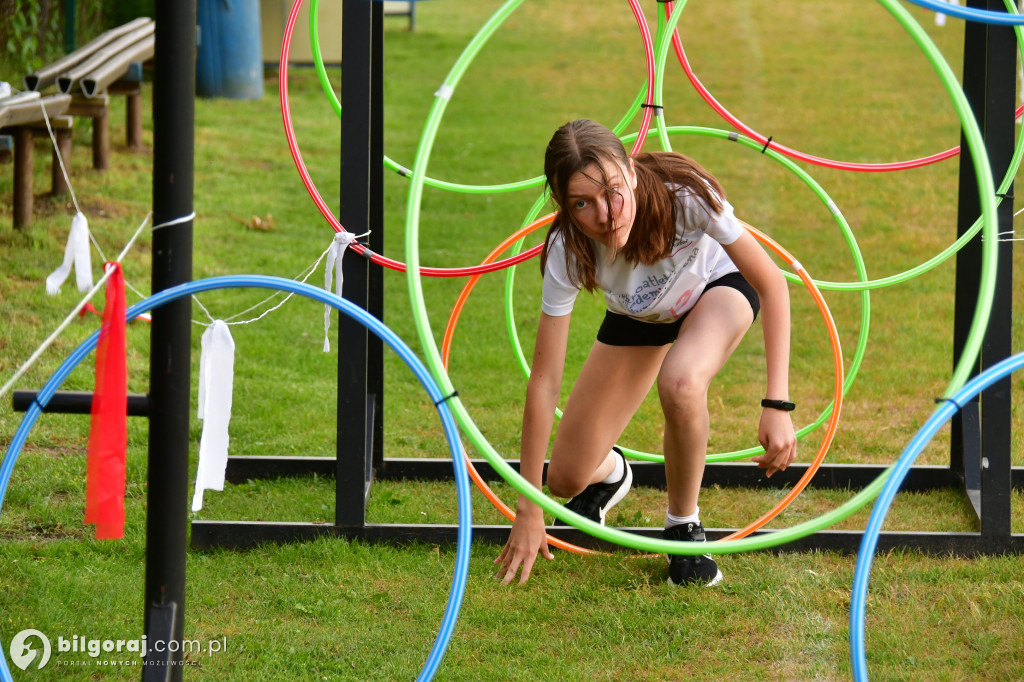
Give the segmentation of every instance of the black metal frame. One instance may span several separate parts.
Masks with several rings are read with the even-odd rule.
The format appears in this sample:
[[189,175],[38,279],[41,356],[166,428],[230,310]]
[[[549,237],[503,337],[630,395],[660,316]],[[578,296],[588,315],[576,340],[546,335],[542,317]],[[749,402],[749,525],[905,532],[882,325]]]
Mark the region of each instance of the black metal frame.
[[[339,444],[337,457],[229,457],[228,480],[318,473],[337,476],[338,506],[335,524],[193,521],[191,543],[198,547],[248,547],[264,542],[295,541],[326,535],[373,542],[456,542],[457,525],[365,523],[365,504],[373,480],[452,480],[452,465],[448,459],[388,459],[381,455],[382,384],[377,383],[382,359],[365,356],[360,345],[352,346],[354,337],[362,344],[368,334],[351,323],[343,331],[347,357],[357,361],[339,371]],[[965,555],[1024,552],[1024,535],[1010,533],[1010,490],[1024,488],[1024,467],[1011,467],[1009,449],[1010,383],[1007,378],[986,391],[956,416],[950,466],[912,466],[900,490],[908,491],[962,488],[978,517],[979,533],[884,532],[879,536],[878,549],[911,548],[933,553]],[[342,129],[342,225],[370,226],[378,237],[383,224],[378,191],[382,176],[382,31],[379,17],[358,0],[346,0],[343,42],[345,73],[342,94],[345,114]],[[979,119],[995,177],[1003,176],[1013,150],[1016,43],[1012,28],[967,23],[965,38],[965,91]],[[978,371],[1009,355],[1012,243],[1000,243],[998,292]],[[961,353],[977,295],[981,236],[957,254],[955,358]],[[704,484],[726,487],[777,488],[791,487],[808,468],[799,463],[767,480],[755,465],[747,463],[712,463],[705,469]],[[874,481],[887,468],[880,465],[822,464],[811,483],[818,488],[860,489]],[[857,552],[863,534],[858,531],[821,531],[774,549],[779,552],[811,549]],[[360,287],[368,280],[366,260],[350,259],[346,261],[346,297],[360,305],[383,304],[379,286],[367,292]],[[971,226],[980,211],[972,165],[961,162],[959,234]],[[641,462],[632,465],[636,485],[665,487],[663,465]],[[609,550],[609,544],[571,528],[548,528],[551,534],[584,547]],[[474,539],[503,544],[509,526],[477,526],[473,528]],[[999,206],[1000,225],[1012,229],[1012,196]],[[485,459],[473,463],[485,481],[499,478]],[[660,528],[626,528],[639,535],[660,536]],[[999,0],[972,0],[970,4],[998,10]],[[708,529],[709,540],[724,537],[736,529]],[[352,444],[366,443],[362,453]],[[978,403],[985,403],[984,422]],[[383,306],[370,310],[380,317]],[[357,391],[364,380],[367,391]]]
[[[1006,377],[987,388],[952,419],[950,465],[963,479],[963,489],[975,512],[981,535],[994,538],[1008,536],[1011,528],[1011,379]],[[993,177],[999,183],[1009,168],[1014,146],[1017,41],[1012,27],[966,22],[963,87],[984,137]],[[998,245],[997,280],[990,320],[979,357],[973,368],[972,377],[1011,355],[1012,281],[1012,240],[1001,240]],[[954,363],[962,352],[971,322],[980,285],[977,274],[981,268],[982,241],[980,233],[957,254],[956,301],[954,317]],[[973,166],[963,155],[960,166],[958,237],[968,230],[981,212]],[[1013,190],[1011,185],[998,208],[998,232],[1013,231]],[[967,4],[994,12],[1006,9],[999,0],[975,0]],[[967,154],[966,140],[962,134],[961,149]]]
[[[321,536],[334,536],[366,541],[399,544],[411,542],[455,543],[457,526],[444,524],[383,524],[337,525],[313,523],[193,520],[191,541],[193,546],[247,548],[266,542],[299,541]],[[993,553],[1024,553],[1024,535],[982,533],[883,532],[878,542],[881,550],[901,547],[936,553],[969,556]],[[329,476],[335,472],[335,457],[237,457],[229,457],[228,482],[241,482],[254,478],[311,475]],[[709,463],[703,481],[706,486],[790,489],[806,471],[809,464],[797,463],[767,480],[758,466],[745,463]],[[451,460],[418,458],[387,458],[375,470],[375,480],[452,481]],[[885,465],[822,464],[810,483],[817,489],[858,490],[868,485],[886,470]],[[912,466],[900,490],[914,492],[962,487],[963,478],[950,467],[935,465]],[[860,531],[823,531],[774,549],[779,552],[814,549],[857,552],[861,537]],[[664,489],[664,466],[649,462],[633,462],[634,485]],[[551,527],[549,533],[583,547],[606,550],[612,545],[570,528]],[[476,541],[503,543],[507,538],[508,526],[473,525],[473,536]],[[471,460],[484,481],[502,480],[488,461]],[[1024,489],[1024,467],[1013,467],[1011,484],[1014,489]],[[622,528],[644,536],[660,536],[660,528]],[[737,529],[708,529],[708,539],[721,539]],[[518,462],[510,461],[510,466],[518,471]]]

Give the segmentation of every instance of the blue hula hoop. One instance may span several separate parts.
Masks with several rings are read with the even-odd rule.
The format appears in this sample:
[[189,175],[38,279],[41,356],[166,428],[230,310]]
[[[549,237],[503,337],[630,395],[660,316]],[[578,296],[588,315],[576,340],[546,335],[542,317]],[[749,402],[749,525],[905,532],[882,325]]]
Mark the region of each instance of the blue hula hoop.
[[972,399],[985,388],[1024,366],[1024,351],[1003,360],[970,380],[952,398],[943,401],[926,423],[920,429],[891,468],[891,474],[876,500],[859,548],[852,586],[849,626],[850,636],[850,654],[854,679],[858,682],[865,682],[867,678],[865,643],[865,613],[869,576],[881,528],[894,497],[915,459],[935,434],[960,408],[967,401]]
[[933,11],[966,20],[989,24],[1012,26],[1024,25],[1024,15],[990,11],[952,4],[939,0],[907,0],[908,2]]
[[[437,637],[417,680],[431,680],[436,673],[452,636],[465,592],[470,555],[472,520],[469,477],[456,424],[440,388],[425,366],[402,339],[370,314],[346,300],[328,291],[303,283],[277,277],[258,275],[235,275],[218,277],[186,283],[160,292],[126,310],[128,322],[141,314],[184,296],[225,288],[259,288],[286,291],[327,304],[362,324],[383,341],[402,358],[425,389],[438,410],[453,459],[458,501],[458,530],[455,568],[446,608]],[[5,453],[0,469],[0,511],[17,457],[29,433],[45,406],[73,369],[95,348],[99,334],[98,329],[73,351],[37,394],[36,401],[29,407]],[[6,654],[0,654],[0,678],[6,682],[14,682],[6,661]]]

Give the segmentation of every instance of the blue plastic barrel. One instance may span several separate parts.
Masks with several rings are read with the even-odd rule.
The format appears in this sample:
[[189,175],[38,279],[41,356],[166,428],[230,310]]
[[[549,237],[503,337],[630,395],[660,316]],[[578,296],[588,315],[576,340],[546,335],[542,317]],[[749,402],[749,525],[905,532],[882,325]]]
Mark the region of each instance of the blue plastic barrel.
[[263,94],[263,67],[259,0],[197,0],[197,38],[196,93],[201,96],[240,99],[260,99]]

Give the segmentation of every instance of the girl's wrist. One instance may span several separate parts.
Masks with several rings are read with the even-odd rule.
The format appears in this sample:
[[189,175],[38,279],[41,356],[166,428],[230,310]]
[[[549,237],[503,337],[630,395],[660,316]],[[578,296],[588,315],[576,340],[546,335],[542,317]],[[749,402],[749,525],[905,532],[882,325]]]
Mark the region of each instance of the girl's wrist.
[[516,515],[526,517],[542,516],[542,510],[538,505],[526,498],[522,498],[517,502],[516,511]]

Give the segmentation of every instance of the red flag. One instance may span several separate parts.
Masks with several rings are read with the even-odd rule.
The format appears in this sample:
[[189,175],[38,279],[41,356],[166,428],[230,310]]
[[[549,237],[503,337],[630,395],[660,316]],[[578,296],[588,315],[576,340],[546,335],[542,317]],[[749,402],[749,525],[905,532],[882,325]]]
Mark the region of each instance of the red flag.
[[106,300],[96,353],[95,385],[91,413],[91,426],[88,451],[85,523],[96,523],[96,539],[119,539],[123,537],[125,515],[124,504],[127,434],[127,390],[124,277],[119,264],[115,262],[106,265],[114,269],[107,282]]

